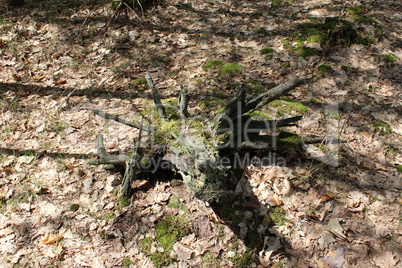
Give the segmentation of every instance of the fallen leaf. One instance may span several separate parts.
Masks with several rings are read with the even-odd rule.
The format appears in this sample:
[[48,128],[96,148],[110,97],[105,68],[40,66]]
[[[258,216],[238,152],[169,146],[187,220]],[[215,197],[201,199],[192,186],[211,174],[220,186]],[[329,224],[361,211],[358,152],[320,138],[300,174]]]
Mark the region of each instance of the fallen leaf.
[[56,81],[55,80],[54,85],[57,85],[66,84],[66,80],[64,79],[60,79]]
[[267,199],[268,204],[272,206],[279,206],[283,203],[282,201],[276,193],[275,194]]
[[22,80],[21,76],[18,75],[18,74],[14,74],[12,75],[15,81],[21,81]]
[[347,238],[344,234],[343,232],[344,232],[343,228],[340,223],[338,218],[333,218],[331,219],[330,219],[327,226],[327,230],[332,234],[335,236],[344,240],[347,240]]
[[63,234],[57,235],[56,235],[52,233],[48,234],[42,241],[43,243],[47,245],[52,244],[58,241],[63,238]]

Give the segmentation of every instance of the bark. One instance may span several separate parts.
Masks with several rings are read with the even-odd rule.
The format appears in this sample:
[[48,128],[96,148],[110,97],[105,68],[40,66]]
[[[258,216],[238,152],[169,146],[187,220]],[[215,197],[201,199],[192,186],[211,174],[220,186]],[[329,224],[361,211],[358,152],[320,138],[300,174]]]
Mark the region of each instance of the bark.
[[[263,106],[301,84],[303,80],[295,79],[276,87],[246,102],[245,85],[240,85],[236,92],[236,96],[229,102],[218,118],[218,128],[207,137],[199,131],[189,131],[190,126],[182,127],[186,121],[181,122],[181,127],[178,134],[172,131],[170,135],[171,139],[168,143],[168,150],[162,154],[163,161],[167,161],[182,175],[183,181],[192,191],[197,198],[208,202],[217,201],[223,197],[225,183],[228,178],[227,174],[231,166],[221,160],[221,143],[228,144],[230,151],[240,148],[245,136],[250,132],[255,132],[253,136],[258,136],[258,132],[283,126],[290,126],[302,118],[300,116],[277,120],[252,120],[249,114],[250,111],[261,109]],[[136,174],[135,166],[142,157],[138,154],[138,142],[134,147],[134,157],[130,160],[124,157],[120,159],[107,153],[103,145],[103,140],[99,138],[98,145],[99,163],[119,163],[123,160],[126,165],[122,194],[129,197],[132,192],[130,186]],[[151,75],[147,72],[146,76],[156,108],[163,124],[176,119],[167,119],[166,111]],[[140,129],[140,138],[142,130],[154,133],[162,126],[143,126],[142,121],[139,125],[95,109],[94,113],[104,118],[109,119]],[[186,120],[190,116],[187,110],[189,99],[187,88],[181,86],[178,111],[181,120]],[[235,143],[229,143],[220,136],[224,131],[236,139]]]

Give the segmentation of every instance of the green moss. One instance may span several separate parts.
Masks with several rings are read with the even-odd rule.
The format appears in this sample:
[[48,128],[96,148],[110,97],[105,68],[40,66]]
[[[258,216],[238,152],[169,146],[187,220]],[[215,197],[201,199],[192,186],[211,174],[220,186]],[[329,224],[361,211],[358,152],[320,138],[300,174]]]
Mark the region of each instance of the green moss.
[[263,58],[267,61],[268,61],[272,60],[273,56],[272,54],[268,54],[270,55],[267,55]]
[[288,98],[280,98],[282,99],[272,101],[269,105],[269,106],[277,109],[277,111],[278,115],[289,114],[293,111],[298,114],[303,114],[307,112],[308,110],[309,109],[300,102],[299,101]]
[[127,268],[132,264],[134,264],[129,257],[124,257],[121,267],[123,268]]
[[322,104],[322,100],[321,102],[319,99],[312,97],[309,99],[309,103],[310,102],[314,104]]
[[112,211],[108,211],[108,213],[107,211],[103,217],[104,220],[110,220],[115,218],[115,213]]
[[262,49],[261,48],[260,52],[262,55],[272,53],[276,51],[274,49],[270,47],[267,47]]
[[367,46],[371,44],[375,43],[375,39],[371,37],[367,36],[369,37],[363,37],[362,35],[358,35],[355,43],[360,44]]
[[243,67],[236,63],[229,63],[224,65],[220,68],[219,73],[226,75],[232,76],[233,77],[240,73],[241,73],[242,68]]
[[297,45],[299,46],[291,46],[290,49],[292,52],[304,58],[309,57],[315,55],[320,55],[321,53],[321,52],[315,49],[303,46]]
[[358,22],[361,23],[375,23],[379,22],[374,18],[366,15],[362,15],[360,16],[355,16],[353,19]]
[[261,118],[267,120],[272,120],[272,118],[267,114],[263,112],[259,111],[254,111],[246,113],[251,116],[251,117],[256,119],[257,121],[260,117],[261,120]]
[[221,107],[225,106],[227,102],[226,99],[221,99],[217,97],[213,97],[215,98],[207,98],[202,100],[199,106],[202,109],[207,109],[211,108],[218,109]]
[[190,219],[186,216],[169,216],[157,223],[155,227],[156,233],[155,242],[156,240],[157,246],[163,247],[163,252],[159,252],[151,253],[151,249],[153,242],[151,238],[145,238],[140,241],[140,247],[143,253],[147,255],[153,262],[155,266],[159,267],[168,265],[173,263],[173,259],[170,257],[170,253],[173,247],[173,245],[190,232],[191,226]]
[[269,33],[263,28],[255,28],[253,31],[258,34],[265,35]]
[[135,80],[131,82],[131,86],[139,90],[143,90],[147,88],[147,82],[146,78],[139,78],[135,79]]
[[218,59],[211,59],[207,61],[202,67],[203,70],[211,69],[215,69],[223,65],[223,61],[222,61]]
[[120,196],[119,199],[120,206],[121,205],[124,207],[130,205],[130,198],[129,198],[125,196]]
[[71,203],[69,207],[70,211],[74,212],[78,210],[80,206],[78,205],[80,204],[75,203]]
[[361,5],[357,5],[359,6],[355,6],[345,9],[347,10],[345,11],[351,15],[355,15],[362,14],[364,9],[365,9],[365,6]]
[[199,265],[198,267],[201,268],[221,267],[219,259],[216,258],[210,251],[206,251],[202,256],[202,261]]
[[387,135],[392,133],[392,129],[391,128],[387,123],[380,121],[374,121],[370,123],[375,129],[374,131],[380,135],[383,136]]
[[318,67],[318,72],[320,75],[324,75],[326,73],[330,72],[332,69],[330,65],[326,64],[323,64]]
[[397,165],[396,168],[398,171],[402,173],[402,165]]
[[242,254],[239,254],[232,258],[228,258],[235,264],[235,267],[250,267],[256,257],[254,252],[250,251],[248,251]]
[[181,122],[178,120],[172,120],[160,124],[156,132],[153,137],[155,142],[158,144],[167,144],[173,138],[172,134],[177,135],[179,134],[180,130]]
[[114,190],[112,194],[113,196],[117,197],[118,195],[119,190],[117,188],[115,189]]
[[342,65],[341,68],[343,71],[348,72],[357,73],[357,72],[356,68],[349,66]]
[[257,81],[256,80],[250,79],[249,84],[246,85],[246,89],[248,93],[253,94],[260,94],[264,92],[265,91],[263,86]]
[[391,63],[396,61],[397,59],[398,58],[394,55],[390,54],[385,54],[380,56],[386,61],[388,62],[392,62]]
[[168,207],[176,209],[182,210],[186,213],[190,213],[190,212],[186,207],[186,206],[182,204],[177,196],[174,196],[169,200]]
[[269,214],[272,221],[276,226],[281,226],[285,224],[287,220],[286,219],[285,215],[283,211],[280,207],[275,207],[270,210]]
[[148,255],[150,254],[153,242],[153,239],[149,237],[147,237],[139,241],[139,246],[141,250],[144,254]]
[[299,150],[300,148],[301,143],[303,142],[303,138],[300,136],[294,133],[286,131],[281,131],[277,137],[276,138],[278,147],[282,150],[284,151],[295,152]]

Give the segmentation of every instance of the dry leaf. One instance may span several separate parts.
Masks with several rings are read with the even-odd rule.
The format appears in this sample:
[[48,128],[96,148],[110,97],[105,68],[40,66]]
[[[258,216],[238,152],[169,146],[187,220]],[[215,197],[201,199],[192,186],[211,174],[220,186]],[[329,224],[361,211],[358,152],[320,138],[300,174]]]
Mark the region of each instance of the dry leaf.
[[278,206],[282,205],[283,202],[282,201],[276,193],[275,194],[267,199],[268,204],[272,206]]
[[330,219],[327,226],[327,230],[332,234],[335,236],[344,240],[347,240],[347,238],[344,234],[343,232],[344,232],[343,228],[340,223],[338,218],[333,218],[331,219]]
[[66,80],[64,79],[60,79],[56,81],[55,80],[54,85],[57,85],[66,84]]
[[42,241],[43,243],[47,245],[52,244],[58,241],[63,238],[63,235],[65,234],[56,235],[52,233],[48,234]]
[[18,75],[18,74],[14,74],[12,75],[15,81],[21,81],[22,80],[21,76]]

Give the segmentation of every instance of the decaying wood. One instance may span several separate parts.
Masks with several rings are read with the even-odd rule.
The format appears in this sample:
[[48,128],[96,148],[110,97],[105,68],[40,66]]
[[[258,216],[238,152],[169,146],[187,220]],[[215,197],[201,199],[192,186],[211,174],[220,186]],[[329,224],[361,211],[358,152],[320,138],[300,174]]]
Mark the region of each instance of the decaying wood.
[[142,133],[143,122],[143,118],[141,118],[140,125],[139,137],[137,142],[133,141],[134,146],[132,159],[126,161],[126,168],[123,180],[122,187],[122,195],[126,197],[130,197],[132,192],[131,186],[135,178],[135,167],[138,166],[137,164],[139,160],[139,154],[138,156],[139,147],[141,143]]
[[286,82],[271,89],[267,92],[259,95],[248,102],[246,104],[245,108],[245,112],[253,110],[258,110],[270,102],[271,102],[281,96],[286,94],[296,87],[302,84],[303,82],[304,81],[298,78],[293,79],[293,80]]
[[151,90],[152,96],[156,107],[158,112],[159,116],[164,119],[166,118],[166,111],[164,106],[161,101],[161,98],[158,92],[155,84],[150,73],[146,73],[146,79]]
[[92,164],[96,165],[103,164],[107,164],[120,165],[125,163],[128,159],[124,154],[114,155],[109,154],[106,150],[104,144],[103,140],[103,136],[101,133],[97,138],[97,152],[99,156],[99,159],[95,159],[90,161],[89,163]]
[[187,86],[183,86],[182,84],[180,85],[181,89],[179,97],[179,114],[181,118],[183,118],[188,117],[188,113],[187,108],[188,110],[188,104],[190,99],[190,95],[188,94],[188,90]]
[[[244,132],[258,132],[283,126],[291,126],[303,117],[299,116],[278,120],[251,120],[250,112],[260,109],[266,104],[295,88],[304,81],[296,79],[276,87],[246,102],[245,85],[240,85],[235,96],[227,105],[221,114],[217,117],[218,126],[209,138],[205,139],[200,133],[189,131],[189,126],[180,128],[179,134],[172,132],[170,134],[171,140],[168,144],[168,148],[162,159],[171,163],[182,176],[184,182],[191,190],[197,198],[206,201],[216,201],[222,197],[225,182],[230,165],[222,164],[220,157],[220,144],[227,142],[219,135],[225,132],[235,136],[237,142],[230,144],[230,148],[235,150],[242,145]],[[134,145],[135,150],[133,159],[129,160],[125,157],[126,169],[122,192],[124,196],[130,196],[131,192],[130,185],[135,176],[135,167],[140,158],[138,154],[138,143]],[[168,121],[166,111],[151,75],[147,73],[146,78],[152,93],[153,100],[163,124]],[[94,113],[106,118],[140,129],[140,138],[142,130],[150,132],[155,132],[158,126],[145,126],[132,123],[98,110],[94,110]],[[187,109],[189,98],[187,87],[181,86],[178,111],[181,120],[187,120],[188,116]],[[98,146],[98,153],[101,159],[100,163],[108,162],[112,157],[104,150],[104,146]],[[188,121],[182,121],[181,126]]]

